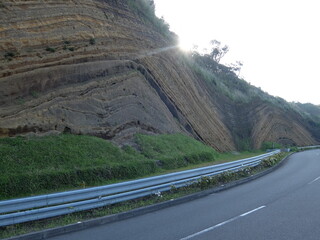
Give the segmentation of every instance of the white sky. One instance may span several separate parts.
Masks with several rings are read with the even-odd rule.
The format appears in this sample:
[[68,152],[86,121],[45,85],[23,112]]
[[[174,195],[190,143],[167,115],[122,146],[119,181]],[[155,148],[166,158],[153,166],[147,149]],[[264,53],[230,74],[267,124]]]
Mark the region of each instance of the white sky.
[[318,73],[320,68],[320,2],[316,0],[215,0],[155,0],[156,12],[159,17],[163,16],[170,26],[172,31],[179,35],[181,43],[185,46],[199,45],[199,49],[204,48],[211,40],[215,39],[229,46],[229,51],[221,62],[230,63],[240,60],[244,63],[241,74],[245,80],[267,92],[272,95],[281,97],[289,101],[297,101],[303,103],[309,102],[320,105],[320,77]]

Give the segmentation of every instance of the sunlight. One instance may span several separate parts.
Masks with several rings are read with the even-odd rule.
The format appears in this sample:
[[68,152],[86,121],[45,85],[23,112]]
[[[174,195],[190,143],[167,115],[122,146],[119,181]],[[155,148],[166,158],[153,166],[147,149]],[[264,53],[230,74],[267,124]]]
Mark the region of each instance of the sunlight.
[[[315,30],[320,19],[318,12],[318,1],[310,0],[307,4],[302,1],[294,1],[286,0],[280,1],[272,0],[263,2],[248,0],[239,1],[233,0],[220,1],[204,0],[199,1],[189,0],[154,0],[156,7],[156,12],[159,17],[163,16],[170,26],[170,30],[176,33],[180,39],[179,48],[186,52],[192,50],[194,44],[198,45],[198,52],[210,52],[209,42],[215,39],[230,47],[230,51],[226,54],[221,63],[231,63],[239,60],[246,63],[241,72],[245,79],[254,85],[258,86],[272,94],[279,95],[288,100],[292,100],[303,102],[311,101],[316,104],[320,103],[319,93],[314,91],[319,68],[310,64],[317,65],[320,52],[320,36]],[[282,81],[284,86],[296,86],[297,91],[290,89],[293,96],[289,96],[287,87],[277,88],[278,83]],[[304,51],[291,51],[302,44],[304,45]],[[228,9],[228,14],[224,11],[216,11],[212,15],[212,9]],[[272,13],[273,17],[268,16]]]
[[180,37],[179,42],[179,48],[184,51],[188,51],[192,50],[192,49],[194,45],[194,44],[187,39],[183,38]]

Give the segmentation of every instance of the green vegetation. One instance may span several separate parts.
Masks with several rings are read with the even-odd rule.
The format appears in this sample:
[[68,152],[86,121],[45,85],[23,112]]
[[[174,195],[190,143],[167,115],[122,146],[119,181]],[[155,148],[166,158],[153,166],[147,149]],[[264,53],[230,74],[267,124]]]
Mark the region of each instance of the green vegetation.
[[[271,96],[264,92],[260,89],[253,86],[244,80],[238,77],[236,73],[233,71],[234,67],[229,67],[218,63],[211,54],[204,54],[202,55],[197,52],[193,52],[189,55],[186,55],[185,59],[186,63],[196,74],[199,78],[204,80],[208,85],[218,93],[225,96],[238,104],[241,103],[248,103],[257,97],[264,99],[269,99]],[[218,58],[221,58],[220,54]],[[224,52],[220,53],[223,55]]]
[[74,47],[69,47],[66,45],[64,45],[63,48],[63,50],[68,50],[73,52],[75,49]]
[[34,90],[30,92],[31,96],[34,98],[38,98],[39,96],[39,92],[38,91],[34,91]]
[[[69,40],[65,40],[64,43],[63,50],[67,50],[71,48],[69,46],[70,42]],[[73,48],[72,52],[74,50]]]
[[[206,86],[206,90],[213,95],[213,101],[218,102],[217,99],[241,109],[249,108],[258,103],[265,104],[271,108],[275,108],[280,110],[288,115],[293,113],[298,119],[301,115],[302,119],[301,124],[305,126],[316,140],[320,141],[320,107],[310,104],[289,103],[279,97],[272,96],[242,79],[238,77],[243,63],[239,62],[227,66],[219,63],[221,59],[228,51],[228,46],[221,46],[220,42],[215,40],[211,42],[212,47],[211,52],[205,53],[200,53],[195,51],[184,54],[181,59]],[[233,133],[235,134],[235,144],[240,151],[247,150],[253,147],[250,139],[250,133],[251,129],[249,125],[243,127],[240,129],[234,129]]]
[[115,181],[130,179],[149,175],[153,173],[160,172],[164,169],[172,169],[196,163],[213,161],[216,153],[213,149],[204,145],[189,137],[177,134],[173,135],[148,136],[140,135],[137,136],[137,142],[142,150],[141,153],[128,146],[121,149],[109,142],[99,138],[88,136],[79,136],[66,134],[57,136],[24,138],[22,137],[0,139],[0,166],[4,173],[0,177],[1,199],[45,192],[56,191],[64,189],[77,188],[108,183]]
[[152,0],[127,0],[127,3],[130,9],[132,9],[140,18],[142,20],[147,23],[147,22],[153,25],[159,32],[165,36],[169,37],[171,34],[169,30],[169,25],[165,22],[163,18],[159,19],[155,14],[155,8],[154,1]]
[[161,166],[165,169],[173,169],[187,166],[190,164],[195,164],[203,162],[214,161],[218,155],[212,148],[205,145],[189,137],[179,134],[174,135],[161,135],[157,136],[137,135],[136,138],[139,145],[142,153],[146,158],[159,160],[156,163]]
[[0,184],[1,194],[0,198],[6,198],[37,193],[42,192],[59,190],[65,188],[77,188],[101,183],[107,180],[122,179],[128,179],[146,175],[156,171],[156,167],[155,160],[147,159],[142,155],[132,149],[122,150],[107,141],[94,137],[86,136],[64,135],[59,136],[24,138],[21,137],[0,139],[0,165],[3,172],[0,176]]
[[[228,51],[229,50],[228,46],[221,46],[220,42],[216,40],[211,40],[211,50],[207,53],[200,53],[196,51],[189,53],[185,56],[185,60],[191,69],[196,73],[199,78],[204,80],[219,93],[226,96],[232,101],[239,103],[249,103],[256,99],[267,102],[284,110],[292,110],[296,112],[306,112],[301,110],[301,104],[294,104],[286,102],[283,98],[272,96],[247,82],[239,76],[243,64],[239,61],[234,64],[224,65],[219,63]],[[310,105],[312,106],[303,106],[309,110],[313,107],[313,112],[320,111],[318,106]]]
[[235,172],[229,172],[219,175],[211,177],[203,177],[193,184],[187,187],[179,188],[179,189],[172,187],[170,191],[166,192],[160,192],[154,195],[149,196],[137,199],[115,204],[100,208],[82,212],[74,213],[65,216],[26,223],[13,225],[4,227],[0,233],[0,238],[8,238],[10,237],[57,227],[84,221],[91,219],[110,215],[128,211],[137,208],[175,199],[200,191],[218,186],[222,184],[227,184],[228,182],[237,180],[254,175],[276,165],[281,160],[287,155],[282,153],[275,156],[273,156],[265,160],[258,166],[251,168],[246,168],[241,171]]
[[96,42],[94,38],[90,38],[89,43],[92,45],[94,45]]
[[14,57],[15,55],[15,53],[13,52],[6,52],[4,56],[6,57],[4,58]]
[[0,165],[3,174],[0,175],[0,199],[5,199],[80,188],[106,184],[158,174],[167,173],[173,171],[203,166],[253,156],[259,153],[250,153],[238,154],[231,153],[219,154],[213,149],[191,138],[180,134],[147,136],[148,135],[136,135],[136,142],[138,151],[128,145],[121,149],[110,142],[96,137],[79,135],[64,134],[56,136],[4,138],[0,139]]
[[23,105],[25,103],[25,99],[24,99],[21,97],[19,97],[16,101],[19,105]]
[[9,61],[11,61],[17,54],[18,53],[12,52],[7,52],[4,54],[4,58]]
[[214,40],[210,42],[212,46],[211,52],[202,54],[196,51],[185,54],[183,60],[196,75],[207,84],[208,89],[216,95],[225,96],[235,105],[246,104],[250,105],[251,104],[258,101],[262,103],[266,103],[271,106],[281,109],[286,112],[291,112],[295,114],[298,114],[303,118],[304,124],[312,134],[316,140],[320,141],[320,107],[312,104],[290,103],[279,97],[272,96],[247,82],[239,76],[240,71],[243,64],[240,62],[226,66],[219,63],[220,59],[228,52],[228,46],[221,46],[220,42]]
[[275,142],[263,142],[261,148],[261,149],[265,151],[265,150],[272,149],[280,149],[284,147],[280,144]]
[[46,50],[47,51],[53,53],[57,50],[56,49],[51,47],[47,47]]

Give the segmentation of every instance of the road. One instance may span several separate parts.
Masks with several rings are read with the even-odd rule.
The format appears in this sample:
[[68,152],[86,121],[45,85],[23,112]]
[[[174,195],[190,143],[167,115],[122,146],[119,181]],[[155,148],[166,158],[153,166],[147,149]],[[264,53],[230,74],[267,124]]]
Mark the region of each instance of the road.
[[245,240],[273,239],[280,240],[310,240],[320,240],[320,149],[293,154],[286,163],[275,171],[258,179],[231,189],[189,202],[137,217],[76,232],[66,235],[52,238],[49,240],[60,240],[64,239],[75,240],[89,239],[94,240],[121,240],[125,239],[136,240],[180,240],[184,239]]

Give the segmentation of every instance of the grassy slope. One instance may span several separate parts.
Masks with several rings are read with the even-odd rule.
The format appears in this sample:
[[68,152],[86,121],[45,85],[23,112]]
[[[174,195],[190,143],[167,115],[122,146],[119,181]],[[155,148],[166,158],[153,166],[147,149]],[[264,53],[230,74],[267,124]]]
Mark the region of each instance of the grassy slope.
[[107,180],[118,179],[127,179],[145,175],[156,171],[156,166],[155,161],[151,159],[147,159],[142,155],[132,149],[122,150],[107,141],[95,137],[87,136],[62,135],[29,139],[23,138],[12,138],[0,139],[0,165],[3,172],[0,177],[1,198],[36,193],[48,190],[53,191],[65,188],[75,188],[84,187],[88,184],[95,185]]
[[[8,138],[0,139],[0,199],[37,194],[111,183],[117,181],[137,178],[162,173],[169,170],[193,167],[198,164],[210,164],[227,156],[218,154],[215,150],[189,137],[178,134],[172,135],[160,135],[156,136],[136,135],[136,141],[141,151],[139,152],[129,146],[121,149],[109,142],[95,137],[87,136],[66,135],[26,138]],[[245,157],[239,154],[238,158]]]

